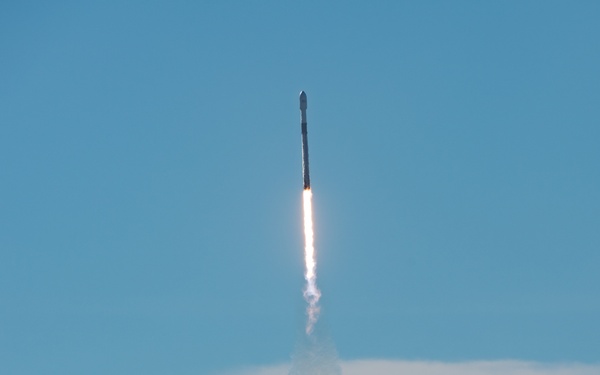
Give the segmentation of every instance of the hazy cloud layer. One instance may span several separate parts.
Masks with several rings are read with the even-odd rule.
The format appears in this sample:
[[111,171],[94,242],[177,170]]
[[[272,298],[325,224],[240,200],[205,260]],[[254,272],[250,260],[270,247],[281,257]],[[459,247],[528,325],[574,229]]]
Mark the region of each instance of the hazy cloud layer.
[[[600,375],[600,365],[588,365],[573,363],[564,363],[548,364],[518,361],[482,361],[451,363],[439,362],[415,361],[368,360],[357,360],[353,361],[339,361],[343,375],[400,375],[404,374],[411,375]],[[290,365],[275,365],[270,366],[251,368],[224,373],[221,375],[287,375],[290,370]]]

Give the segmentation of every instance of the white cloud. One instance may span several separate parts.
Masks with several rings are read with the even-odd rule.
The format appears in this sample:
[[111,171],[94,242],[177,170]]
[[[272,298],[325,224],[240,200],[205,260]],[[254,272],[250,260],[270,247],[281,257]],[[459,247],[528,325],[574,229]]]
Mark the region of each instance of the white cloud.
[[[368,360],[354,360],[352,361],[340,361],[343,375],[469,375],[600,375],[600,365],[589,365],[574,363],[561,363],[549,364],[508,360],[500,361],[446,362],[418,361]],[[270,366],[250,368],[224,373],[220,375],[288,375],[289,365],[282,364]]]

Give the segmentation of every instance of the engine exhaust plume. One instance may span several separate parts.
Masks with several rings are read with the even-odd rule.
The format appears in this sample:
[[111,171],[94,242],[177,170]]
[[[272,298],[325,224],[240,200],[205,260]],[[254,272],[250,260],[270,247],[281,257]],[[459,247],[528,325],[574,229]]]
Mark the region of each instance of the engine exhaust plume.
[[308,304],[307,309],[307,318],[306,333],[311,334],[318,319],[320,308],[318,303],[321,295],[316,282],[316,261],[314,243],[314,236],[312,216],[312,193],[310,189],[304,189],[303,194],[304,231],[305,243],[305,251],[304,255],[305,261],[305,275],[306,285],[304,291],[304,298]]

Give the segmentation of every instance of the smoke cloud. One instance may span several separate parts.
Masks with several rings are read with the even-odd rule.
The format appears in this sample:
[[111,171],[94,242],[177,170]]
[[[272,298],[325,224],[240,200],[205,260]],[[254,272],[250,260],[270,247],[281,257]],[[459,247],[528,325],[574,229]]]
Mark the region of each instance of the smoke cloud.
[[[256,368],[251,368],[227,373],[227,375],[282,375],[291,374],[295,375],[302,374],[321,375],[330,374],[359,375],[397,375],[401,374],[420,375],[596,375],[600,374],[600,364],[558,363],[543,363],[508,360],[461,362],[454,363],[450,362],[383,360],[354,360],[352,361],[341,361],[338,369],[326,367],[327,361],[323,362],[323,367],[296,367],[285,364]],[[326,353],[323,358],[328,358]],[[301,358],[294,358],[295,361]],[[222,373],[218,375],[226,375]]]

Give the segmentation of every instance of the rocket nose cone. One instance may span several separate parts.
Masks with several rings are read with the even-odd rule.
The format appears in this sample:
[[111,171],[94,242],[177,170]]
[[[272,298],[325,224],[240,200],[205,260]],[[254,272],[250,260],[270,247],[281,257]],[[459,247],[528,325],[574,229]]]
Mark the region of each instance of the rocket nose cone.
[[300,109],[306,109],[307,107],[307,97],[305,92],[303,91],[300,92],[300,98],[299,96],[300,102]]

